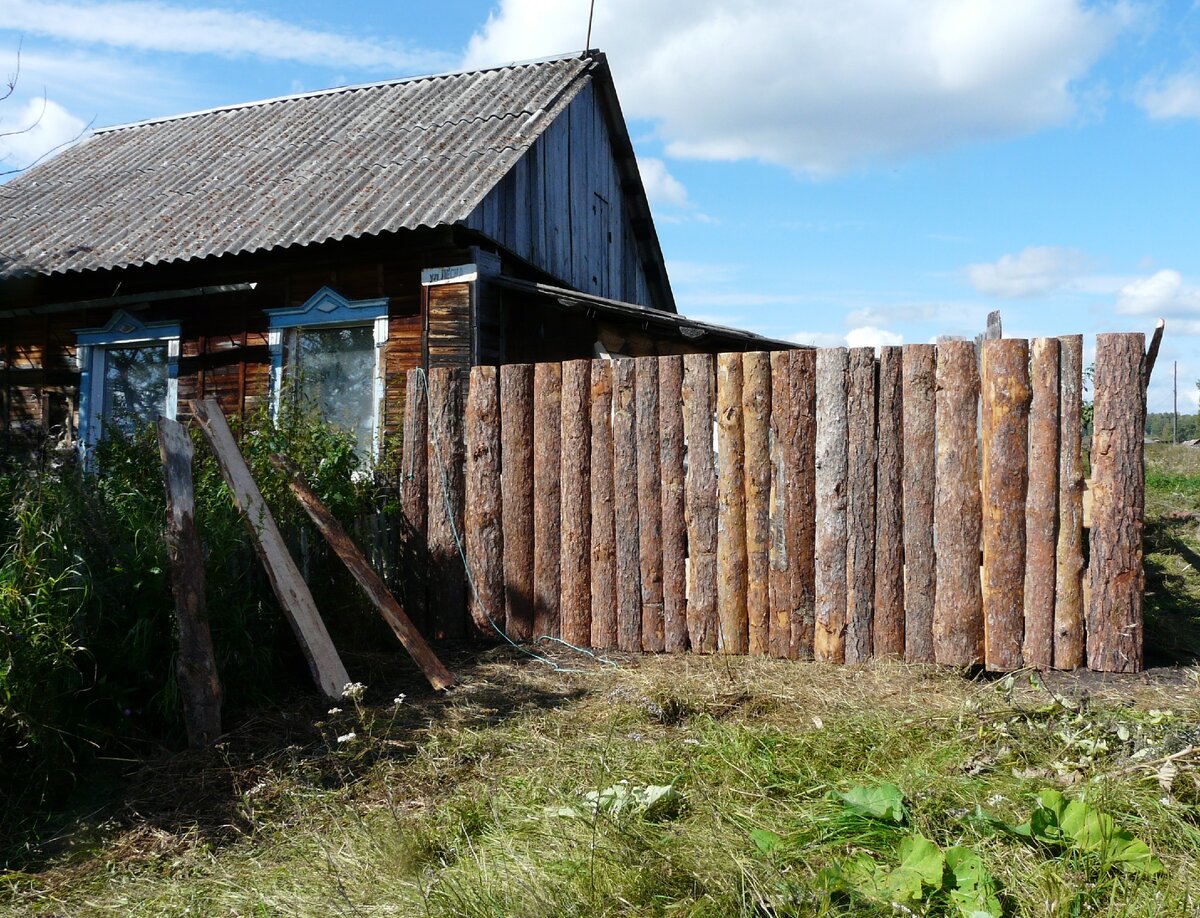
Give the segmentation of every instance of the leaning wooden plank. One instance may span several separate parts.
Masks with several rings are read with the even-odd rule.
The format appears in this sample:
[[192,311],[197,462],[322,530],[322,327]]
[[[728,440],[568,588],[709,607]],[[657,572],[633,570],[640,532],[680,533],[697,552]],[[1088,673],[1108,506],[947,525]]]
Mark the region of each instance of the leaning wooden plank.
[[840,348],[818,349],[816,360],[816,416],[815,533],[815,617],[814,656],[817,661],[841,663],[845,661],[845,639],[847,600],[846,516],[847,512],[847,458],[848,438],[847,415],[847,349]]
[[1090,534],[1089,591],[1087,618],[1087,663],[1092,671],[1132,673],[1143,669],[1143,591],[1144,430],[1145,406],[1142,387],[1144,335],[1138,334],[1101,334],[1097,336],[1092,464],[1093,512]]
[[745,654],[748,649],[746,511],[743,410],[742,406],[743,366],[741,353],[724,353],[717,356],[718,501],[718,572],[717,595],[721,651],[728,654]]
[[681,396],[682,386],[683,360],[681,356],[659,356],[660,460],[662,479],[663,596],[665,652],[678,653],[686,651],[688,640],[686,612],[686,563],[687,541],[684,504],[685,500],[684,426]]
[[1028,342],[1020,338],[985,340],[982,345],[981,386],[982,412],[982,536],[983,558],[982,592],[985,626],[985,666],[990,671],[1010,672],[1022,667],[1021,650],[1024,632],[1023,610],[1026,544],[1025,532],[1030,390]]
[[1029,432],[1028,485],[1025,507],[1026,563],[1024,587],[1024,635],[1022,649],[1023,665],[1045,671],[1052,666],[1056,567],[1055,560],[1058,513],[1059,363],[1059,341],[1054,338],[1037,338],[1032,341],[1030,370],[1032,391]]
[[633,358],[617,358],[612,363],[613,391],[613,475],[618,648],[627,651],[640,651],[642,622],[639,541],[635,362]]
[[613,472],[613,433],[612,418],[613,390],[611,361],[592,360],[590,401],[591,419],[590,468],[591,534],[590,544],[591,592],[591,647],[596,648],[613,648],[617,646],[617,588]]
[[534,487],[533,464],[533,366],[529,364],[513,364],[500,367],[502,502],[503,524],[503,551],[505,594],[505,626],[508,636],[515,641],[529,641],[533,632],[533,591],[534,575],[533,552],[534,533],[533,522]]
[[435,368],[428,372],[429,426],[428,457],[428,542],[431,566],[429,601],[431,631],[436,637],[455,639],[465,636],[466,582],[460,544],[464,522],[465,463],[463,425],[463,374],[460,368]]
[[904,544],[905,661],[912,663],[934,663],[933,620],[936,592],[935,555],[934,549],[935,456],[935,346],[926,344],[912,344],[903,346],[903,510]]
[[874,559],[875,528],[876,422],[875,356],[873,347],[851,348],[848,353],[848,383],[847,406],[848,441],[847,452],[847,600],[845,650],[845,663],[865,663],[871,658],[875,584]]
[[465,421],[466,468],[465,472],[464,537],[467,566],[471,579],[467,600],[469,615],[476,637],[492,641],[504,634],[505,618],[502,528],[501,448],[498,373],[495,366],[471,367]]
[[172,593],[175,601],[179,651],[176,663],[176,671],[189,747],[198,748],[212,744],[221,733],[221,708],[222,694],[205,603],[205,574],[202,550],[196,526],[192,468],[193,446],[185,428],[175,420],[159,418],[157,424],[167,503],[167,521],[166,540],[171,570]]
[[936,567],[937,581],[933,628],[935,658],[938,663],[957,666],[969,666],[983,662],[983,618],[980,573],[981,504],[977,436],[979,383],[974,347],[970,342],[944,341],[937,346],[936,428],[937,444],[937,492],[935,506]]
[[1082,335],[1060,337],[1059,527],[1056,560],[1056,583],[1054,617],[1054,665],[1056,669],[1072,670],[1083,666],[1085,654],[1083,578],[1083,509],[1084,479],[1082,459],[1082,394],[1083,344]]
[[453,675],[446,669],[405,613],[403,609],[339,522],[329,511],[308,485],[299,469],[282,455],[271,455],[271,462],[287,475],[290,489],[328,544],[332,547],[435,690],[445,690],[456,684]]
[[569,360],[562,365],[560,491],[561,495],[560,552],[561,596],[560,607],[562,640],[580,647],[589,647],[591,634],[591,584],[590,580],[591,518],[590,493],[590,414],[591,360]]
[[771,470],[770,441],[771,375],[770,355],[766,352],[750,352],[743,355],[743,379],[742,402],[745,472],[748,650],[753,655],[765,655],[769,650],[770,605],[769,600],[770,565],[770,504]]
[[272,515],[254,481],[216,399],[190,401],[190,409],[215,454],[220,470],[242,514],[273,589],[302,649],[315,682],[330,699],[340,698],[350,679],[321,619],[311,594],[289,553]]
[[879,354],[878,439],[876,472],[875,605],[872,640],[874,657],[903,659],[905,644],[903,522],[902,347],[884,345]]
[[561,365],[556,363],[535,364],[534,383],[533,454],[534,504],[534,637],[558,637],[560,632],[560,527]]
[[400,504],[405,524],[402,536],[405,542],[406,563],[401,575],[401,586],[405,604],[418,628],[429,628],[426,618],[428,582],[427,534],[428,436],[428,402],[426,381],[420,368],[407,371],[400,476]]
[[717,585],[717,483],[713,442],[714,392],[713,358],[706,354],[685,355],[682,399],[686,442],[687,464],[685,490],[685,509],[688,545],[687,617],[690,646],[694,652],[711,653],[718,650]]
[[661,653],[665,647],[663,612],[663,551],[661,517],[661,473],[659,451],[658,369],[657,358],[646,357],[636,359],[636,410],[639,541],[642,600],[642,650]]

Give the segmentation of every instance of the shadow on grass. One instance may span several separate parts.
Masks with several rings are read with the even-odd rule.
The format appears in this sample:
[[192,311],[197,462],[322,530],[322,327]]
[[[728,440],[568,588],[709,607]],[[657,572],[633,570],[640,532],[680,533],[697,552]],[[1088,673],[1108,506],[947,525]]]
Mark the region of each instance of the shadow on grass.
[[1146,663],[1152,666],[1177,665],[1193,665],[1200,661],[1200,556],[1192,545],[1194,523],[1160,519],[1146,522],[1145,567],[1146,580],[1145,617]]

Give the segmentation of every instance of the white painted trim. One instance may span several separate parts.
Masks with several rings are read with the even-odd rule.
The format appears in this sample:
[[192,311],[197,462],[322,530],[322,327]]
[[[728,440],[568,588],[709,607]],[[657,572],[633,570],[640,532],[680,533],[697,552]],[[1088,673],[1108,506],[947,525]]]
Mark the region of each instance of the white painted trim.
[[479,268],[475,263],[461,265],[422,269],[421,275],[421,286],[432,286],[445,284],[470,282],[479,279]]

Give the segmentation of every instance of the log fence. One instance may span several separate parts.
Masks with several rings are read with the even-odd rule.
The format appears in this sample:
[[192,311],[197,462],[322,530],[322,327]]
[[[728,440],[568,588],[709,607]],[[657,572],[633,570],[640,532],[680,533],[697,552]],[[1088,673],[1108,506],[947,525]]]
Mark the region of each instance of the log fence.
[[897,347],[851,348],[633,358],[472,369],[465,387],[457,369],[434,370],[423,386],[415,369],[408,383],[401,497],[407,537],[420,542],[431,569],[407,572],[403,593],[430,636],[529,640],[551,635],[577,647],[655,652],[734,653],[851,663],[883,658],[1010,671],[1026,666],[1128,672],[1142,669],[1143,335],[1115,334],[1097,338],[1090,539],[1083,532],[1082,337],[986,340]]

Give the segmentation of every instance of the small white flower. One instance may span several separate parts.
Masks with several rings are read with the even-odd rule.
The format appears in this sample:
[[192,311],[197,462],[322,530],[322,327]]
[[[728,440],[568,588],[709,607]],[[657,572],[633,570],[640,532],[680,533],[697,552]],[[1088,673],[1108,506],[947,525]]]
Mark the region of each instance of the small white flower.
[[405,701],[407,696],[403,692],[393,699],[393,704],[396,706],[401,706]]
[[342,697],[348,699],[356,701],[361,699],[365,693],[366,687],[363,683],[353,682],[345,685],[342,693]]
[[357,740],[357,734],[353,731],[337,737],[337,744],[343,744],[353,742]]
[[328,715],[333,716],[341,713],[342,709],[338,707],[334,707],[328,710]]
[[696,739],[692,738],[687,738],[682,741],[684,745],[700,746],[700,741]]

